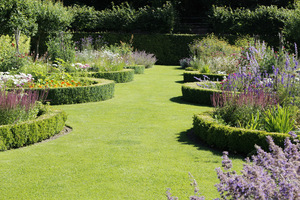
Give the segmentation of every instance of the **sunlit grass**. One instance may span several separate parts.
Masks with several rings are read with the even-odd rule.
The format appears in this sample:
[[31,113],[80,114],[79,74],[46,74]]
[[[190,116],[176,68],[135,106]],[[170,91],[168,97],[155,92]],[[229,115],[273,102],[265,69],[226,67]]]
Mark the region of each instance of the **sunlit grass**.
[[[191,188],[188,172],[192,173],[197,180],[201,193],[209,199],[219,196],[214,186],[218,181],[216,173],[214,169],[221,166],[221,151],[213,151],[205,146],[193,142],[186,137],[186,133],[192,126],[192,115],[212,108],[186,104],[180,100],[181,90],[182,71],[175,66],[154,66],[154,68],[145,70],[145,74],[135,76],[135,81],[129,83],[117,84],[114,98],[103,102],[58,106],[69,114],[67,124],[73,127],[73,132],[50,142],[44,143],[4,152],[0,152],[0,173],[1,185],[0,189],[1,199],[128,199],[147,200],[166,199],[165,194],[167,188],[171,188],[172,194],[184,199],[193,194],[193,188]],[[233,164],[240,170],[242,165],[242,159],[233,157]]]

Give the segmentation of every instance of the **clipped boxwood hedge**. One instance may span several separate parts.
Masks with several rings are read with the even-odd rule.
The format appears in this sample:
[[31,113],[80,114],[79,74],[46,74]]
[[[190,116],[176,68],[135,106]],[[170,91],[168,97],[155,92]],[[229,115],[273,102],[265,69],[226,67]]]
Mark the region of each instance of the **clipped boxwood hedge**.
[[[198,84],[206,85],[205,84],[205,82],[189,82],[191,83],[186,83],[182,85],[182,99],[188,102],[195,103],[202,105],[208,106],[212,106],[211,101],[211,97],[213,94],[214,93],[222,93],[222,91],[221,90],[213,89],[203,88],[197,85]],[[218,82],[215,83],[218,84]]]
[[[49,100],[51,105],[72,104],[80,103],[93,102],[101,101],[105,100],[110,99],[114,96],[114,88],[115,84],[113,81],[109,80],[102,79],[88,78],[88,79],[97,83],[94,84],[89,86],[69,87],[49,88],[48,93],[47,100]],[[45,89],[40,89],[36,88],[37,89],[29,89],[32,90],[38,90],[41,94],[44,90]]]
[[134,69],[134,73],[137,74],[143,74],[145,69],[145,66],[141,65],[136,65],[134,66],[127,66],[123,68],[128,69]]
[[201,73],[198,71],[185,71],[183,74],[184,82],[195,82],[199,81],[194,78],[195,77],[199,78],[203,80],[204,79],[204,75],[208,77],[210,81],[223,81],[225,75],[221,74],[215,74],[205,73]]
[[[198,115],[194,115],[193,121],[193,125],[194,133],[203,141],[212,146],[216,147],[220,149],[238,153],[247,154],[252,153],[255,149],[254,144],[258,145],[267,151],[269,146],[266,140],[266,136],[271,136],[276,144],[282,147],[284,146],[284,141],[286,137],[289,137],[289,134],[281,133],[273,133],[262,131],[245,129],[241,128],[231,127],[219,124],[211,117],[211,113],[203,113]],[[300,138],[300,136],[297,137]]]
[[38,142],[48,138],[58,133],[64,128],[67,117],[66,113],[64,111],[56,110],[50,110],[49,113],[40,116],[36,119],[16,124],[8,125],[4,125],[0,126],[0,149],[1,151],[20,147]]
[[101,78],[106,79],[113,80],[117,83],[124,83],[133,81],[134,77],[134,70],[132,69],[124,69],[120,71],[102,72],[93,72],[89,73],[89,76],[97,78]]

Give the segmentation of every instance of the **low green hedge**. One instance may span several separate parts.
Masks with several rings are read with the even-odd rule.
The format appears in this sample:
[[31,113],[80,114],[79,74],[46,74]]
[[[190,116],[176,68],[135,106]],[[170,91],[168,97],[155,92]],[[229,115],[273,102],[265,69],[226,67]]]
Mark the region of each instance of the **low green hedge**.
[[211,117],[211,113],[203,113],[198,115],[194,115],[193,121],[193,125],[194,133],[203,141],[212,146],[216,147],[220,149],[238,153],[245,154],[253,153],[255,149],[254,144],[258,145],[267,151],[269,146],[266,140],[266,136],[271,136],[276,144],[282,147],[284,146],[284,141],[286,137],[289,137],[289,134],[279,133],[273,133],[262,131],[245,129],[241,128],[231,127],[219,124]]
[[[95,84],[89,86],[69,87],[49,88],[48,93],[47,100],[49,100],[51,105],[72,104],[80,103],[93,102],[101,101],[105,100],[110,99],[114,96],[114,89],[115,83],[112,81],[103,79],[87,78],[95,82]],[[41,93],[45,90],[43,89],[29,89],[32,90],[37,90]]]
[[195,82],[199,81],[194,78],[195,77],[199,78],[203,80],[205,75],[206,76],[208,77],[210,81],[223,81],[225,75],[221,74],[215,74],[205,73],[201,73],[198,71],[185,71],[183,74],[184,82]]
[[121,83],[130,82],[134,80],[134,70],[132,69],[124,69],[120,71],[102,72],[93,72],[89,73],[89,76],[97,78],[101,78],[106,79],[113,80],[117,83]]
[[[211,97],[213,94],[214,93],[222,93],[222,90],[203,88],[204,87],[200,87],[196,84],[200,84],[204,85],[207,83],[203,82],[193,82],[189,83],[186,83],[182,85],[182,99],[188,102],[195,103],[202,105],[208,106],[212,106],[211,101]],[[216,84],[219,84],[217,81]]]
[[36,119],[16,124],[10,125],[4,125],[0,126],[0,150],[2,151],[14,148],[16,148],[35,143],[41,141],[59,133],[64,127],[67,119],[67,115],[64,111],[56,110],[52,110],[48,113],[40,116]]
[[137,74],[143,74],[145,69],[145,66],[141,65],[136,65],[134,66],[127,66],[123,68],[128,69],[134,69],[134,73]]

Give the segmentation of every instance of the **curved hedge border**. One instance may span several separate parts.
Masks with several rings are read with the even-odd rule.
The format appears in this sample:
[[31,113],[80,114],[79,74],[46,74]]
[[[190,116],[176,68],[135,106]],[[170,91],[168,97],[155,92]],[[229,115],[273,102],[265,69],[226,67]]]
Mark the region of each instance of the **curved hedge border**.
[[89,76],[96,78],[101,78],[106,79],[113,80],[117,83],[122,83],[129,82],[133,81],[134,77],[134,70],[132,69],[125,69],[120,71],[104,72],[93,72],[89,73]]
[[204,77],[203,77],[204,75],[210,78],[208,79],[211,81],[221,81],[225,78],[223,77],[228,75],[218,74],[202,73],[201,73],[198,71],[185,71],[183,74],[184,83],[185,82],[195,82],[199,81],[197,80],[193,77],[201,78],[203,81]]
[[[258,145],[267,151],[269,146],[266,140],[266,136],[271,136],[276,144],[282,147],[284,146],[284,141],[286,137],[289,137],[289,134],[279,133],[273,133],[262,131],[254,130],[250,130],[241,128],[231,127],[219,124],[211,117],[210,113],[203,113],[198,115],[194,115],[193,121],[193,125],[194,133],[203,141],[212,146],[214,146],[220,149],[245,154],[253,153],[255,149],[254,144]],[[300,139],[300,136],[297,137]]]
[[134,73],[137,74],[144,74],[145,66],[141,65],[138,65],[134,66],[127,66],[123,68],[128,69],[134,69]]
[[67,117],[66,113],[64,111],[56,110],[52,110],[48,113],[40,116],[36,119],[16,124],[10,125],[4,125],[0,126],[0,149],[1,151],[20,147],[38,142],[48,138],[58,133],[64,128]]
[[[51,105],[72,104],[80,103],[93,102],[101,101],[105,100],[110,99],[114,96],[114,88],[115,84],[112,80],[98,79],[88,78],[88,79],[96,82],[97,83],[89,86],[69,87],[49,88],[48,93],[47,100],[49,100]],[[45,90],[43,89],[36,88],[34,89],[29,89],[32,90],[37,90],[41,93]]]
[[222,93],[222,90],[203,88],[198,86],[197,83],[205,85],[205,83],[203,82],[192,82],[190,83],[186,83],[182,85],[182,94],[183,99],[188,102],[195,103],[207,106],[212,106],[211,101],[211,97],[213,94],[214,93]]

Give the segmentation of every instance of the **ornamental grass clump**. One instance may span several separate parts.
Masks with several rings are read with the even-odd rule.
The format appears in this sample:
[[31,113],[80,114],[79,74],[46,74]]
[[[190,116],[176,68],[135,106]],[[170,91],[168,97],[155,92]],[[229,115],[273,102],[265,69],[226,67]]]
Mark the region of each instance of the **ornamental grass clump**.
[[17,123],[33,119],[37,117],[39,110],[37,104],[38,99],[39,101],[39,96],[38,91],[29,91],[25,92],[14,90],[15,91],[10,91],[0,90],[0,125],[3,125]]
[[[256,145],[257,154],[252,156],[250,160],[248,157],[240,174],[235,171],[231,170],[232,166],[232,162],[228,157],[228,152],[223,152],[222,160],[222,167],[225,169],[217,168],[216,170],[220,183],[215,185],[220,193],[220,198],[215,199],[237,199],[241,200],[254,199],[290,199],[288,200],[300,199],[300,144],[296,134],[290,131],[291,138],[293,139],[287,138],[285,140],[284,149],[276,145],[271,137],[267,135],[267,141],[269,145],[269,152],[264,151],[262,148]],[[191,196],[189,200],[204,200],[204,196],[199,196],[196,182],[194,180],[192,186],[195,186],[195,195]],[[167,195],[168,200],[175,200],[179,198],[171,196],[169,189]]]

